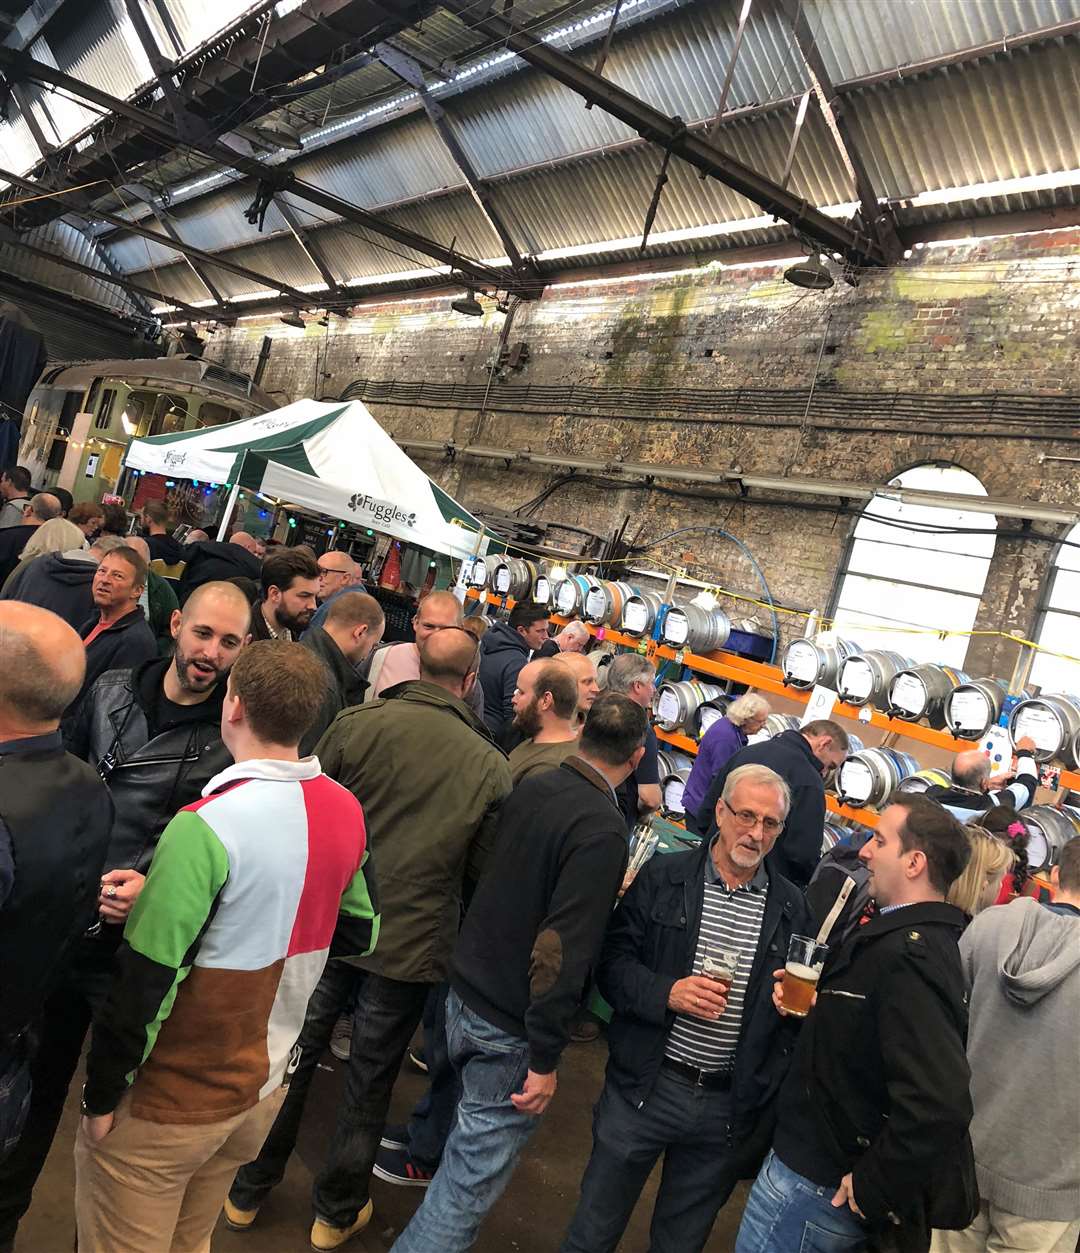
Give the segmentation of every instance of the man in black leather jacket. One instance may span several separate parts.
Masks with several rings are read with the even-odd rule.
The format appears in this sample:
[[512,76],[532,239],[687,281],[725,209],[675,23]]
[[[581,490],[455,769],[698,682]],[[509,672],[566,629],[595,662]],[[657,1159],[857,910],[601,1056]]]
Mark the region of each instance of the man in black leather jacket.
[[[648,1176],[661,1155],[665,1161],[651,1225],[649,1253],[700,1253],[720,1209],[739,1179],[753,1176],[770,1142],[773,1104],[789,1062],[795,1031],[777,1015],[772,1003],[772,972],[783,963],[791,934],[809,930],[809,911],[799,891],[764,861],[782,830],[790,799],[785,783],[772,769],[753,764],[731,774],[716,811],[717,835],[694,851],[653,857],[617,907],[601,956],[596,983],[613,1008],[605,1086],[593,1120],[594,1147],[582,1184],[579,1204],[561,1253],[610,1253],[616,1248]],[[724,952],[731,961],[726,982],[715,982],[703,971]]]
[[[965,1044],[967,1017],[965,980],[956,943],[964,927],[964,914],[943,900],[952,882],[962,873],[970,854],[965,829],[945,809],[922,795],[905,795],[886,807],[860,855],[868,868],[877,914],[828,956],[812,1008],[804,1023],[779,1100],[774,1143],[749,1196],[737,1240],[735,1253],[785,1253],[809,1248],[857,1253],[882,1248],[928,1253],[931,1228],[966,1228],[979,1209],[969,1128],[972,1112]],[[777,985],[776,1006],[783,1013],[782,983]]]
[[177,810],[198,799],[206,783],[230,763],[220,739],[220,721],[227,674],[249,634],[250,608],[242,592],[232,584],[217,582],[200,586],[173,617],[174,657],[147,661],[132,670],[113,670],[102,675],[87,694],[68,736],[67,748],[96,767],[110,791],[116,809],[99,900],[100,922],[77,943],[44,1009],[38,1052],[33,1064],[31,1105],[22,1139],[0,1168],[0,1251],[13,1239],[55,1134],[90,1021],[106,995],[124,922],[144,882],[158,838]]

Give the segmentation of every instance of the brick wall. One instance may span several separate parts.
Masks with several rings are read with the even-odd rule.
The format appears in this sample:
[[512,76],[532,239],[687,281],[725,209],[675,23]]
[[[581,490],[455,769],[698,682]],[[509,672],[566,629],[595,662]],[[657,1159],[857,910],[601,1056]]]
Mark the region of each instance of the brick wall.
[[[576,277],[551,285],[540,301],[518,307],[508,341],[527,341],[531,360],[507,377],[507,386],[558,384],[609,388],[810,388],[817,394],[854,392],[1080,394],[1080,229],[923,246],[894,271],[865,275],[856,289],[840,283],[826,293],[807,293],[782,282],[782,265],[705,263],[679,273]],[[437,439],[609,459],[880,482],[910,465],[929,460],[954,461],[979,476],[991,495],[1073,506],[1078,496],[1080,462],[1040,461],[1040,455],[1080,457],[1080,422],[1054,436],[1015,422],[986,437],[979,418],[962,417],[899,433],[882,429],[888,419],[841,424],[845,429],[758,417],[598,416],[463,409],[370,404],[378,419],[399,438]],[[263,385],[284,402],[302,396],[336,397],[354,379],[483,384],[499,342],[502,314],[473,319],[450,313],[443,295],[367,304],[348,320],[299,330],[251,321],[211,336],[206,353],[233,368],[252,372],[264,333],[275,343]],[[609,532],[629,516],[628,534],[645,539],[704,522],[722,528],[750,547],[779,603],[805,609],[826,607],[852,521],[817,502],[804,508],[734,500],[708,504],[658,492],[572,485],[553,494],[537,515]],[[1049,546],[1001,538],[991,570],[978,627],[1031,632]],[[422,462],[431,475],[470,508],[514,509],[552,482],[555,474],[462,459]],[[734,543],[714,535],[691,535],[658,548],[656,556],[737,592],[757,595],[757,577]],[[968,666],[980,673],[1009,673],[1014,646],[980,639],[971,647]],[[785,634],[801,632],[799,619],[785,619]]]

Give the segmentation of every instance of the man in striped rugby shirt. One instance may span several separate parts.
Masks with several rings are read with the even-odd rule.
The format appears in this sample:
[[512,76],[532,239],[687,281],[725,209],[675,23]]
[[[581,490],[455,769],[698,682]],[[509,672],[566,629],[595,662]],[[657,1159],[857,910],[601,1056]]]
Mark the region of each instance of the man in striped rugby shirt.
[[597,983],[613,1008],[606,1082],[594,1117],[594,1144],[575,1214],[561,1253],[605,1253],[616,1248],[647,1178],[661,1154],[665,1160],[651,1225],[650,1253],[701,1253],[717,1213],[740,1178],[752,1177],[768,1146],[776,1093],[786,1070],[792,1046],[792,1023],[777,1016],[772,1003],[772,972],[783,964],[791,933],[806,934],[811,916],[799,889],[765,865],[765,858],[782,831],[791,798],[785,781],[767,766],[748,765],[730,772],[716,810],[717,835],[694,851],[655,857],[639,874],[615,914],[600,961]]

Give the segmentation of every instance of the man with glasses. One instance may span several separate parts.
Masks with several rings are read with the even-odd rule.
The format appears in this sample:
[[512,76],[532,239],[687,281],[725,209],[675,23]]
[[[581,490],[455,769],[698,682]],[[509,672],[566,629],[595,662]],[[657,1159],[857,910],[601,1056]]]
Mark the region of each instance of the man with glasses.
[[[386,645],[373,654],[368,674],[369,687],[366,700],[375,700],[390,688],[404,682],[420,679],[420,650],[437,631],[462,627],[463,613],[461,604],[450,591],[433,591],[420,601],[418,609],[412,620],[415,643],[402,642]],[[483,721],[484,705],[482,689],[478,681],[465,695],[465,702],[479,720]]]
[[740,766],[751,764],[765,765],[780,775],[791,790],[790,807],[783,834],[771,856],[771,862],[776,870],[804,890],[821,856],[822,833],[825,815],[825,776],[844,761],[850,748],[847,734],[837,722],[822,719],[809,722],[797,730],[788,730],[764,742],[748,745],[732,756],[714,778],[696,815],[697,830],[711,834],[718,800],[722,794],[729,774]]
[[318,557],[319,581],[317,596],[319,606],[308,627],[323,627],[331,604],[341,595],[350,591],[364,592],[360,565],[347,553],[340,550],[331,550]]
[[701,1253],[717,1214],[739,1179],[752,1175],[769,1147],[775,1101],[793,1043],[791,1020],[780,1019],[772,1003],[773,972],[782,965],[791,935],[807,932],[811,916],[799,890],[764,862],[784,828],[791,797],[783,778],[766,766],[748,765],[730,773],[716,808],[716,835],[693,851],[654,857],[637,876],[616,911],[600,958],[596,984],[613,1008],[606,1080],[593,1120],[594,1147],[581,1186],[581,1197],[560,1253],[605,1253],[616,1249],[648,1177],[661,1155],[665,1161],[651,1223],[650,1253]]

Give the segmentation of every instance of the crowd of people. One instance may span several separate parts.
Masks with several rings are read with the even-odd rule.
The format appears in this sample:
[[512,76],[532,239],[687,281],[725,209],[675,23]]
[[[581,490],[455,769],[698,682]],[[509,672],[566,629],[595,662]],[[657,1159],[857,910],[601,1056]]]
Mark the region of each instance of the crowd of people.
[[[293,1153],[312,1080],[327,1047],[346,1060],[346,1083],[313,1189],[312,1247],[336,1250],[372,1222],[371,1178],[418,1188],[423,1199],[393,1246],[400,1253],[467,1251],[557,1092],[560,1062],[571,1041],[601,1030],[582,1005],[606,1003],[608,1062],[577,1206],[558,1247],[566,1253],[616,1250],[654,1166],[663,1163],[648,1236],[652,1253],[699,1252],[739,1180],[753,1180],[735,1253],[1016,1250],[1073,1253],[1080,1230],[1080,1113],[1075,1046],[1080,1007],[1080,839],[1061,849],[1049,902],[1027,876],[1022,809],[1034,798],[1034,762],[1023,743],[1013,778],[999,789],[979,762],[958,757],[947,795],[903,796],[884,807],[876,828],[821,857],[825,779],[849,751],[844,729],[828,719],[755,743],[770,708],[754,693],[735,699],[707,733],[687,792],[688,824],[702,838],[627,874],[630,833],[660,806],[652,663],[634,651],[596,661],[580,622],[550,636],[545,609],[520,603],[504,621],[469,614],[451,591],[432,591],[416,608],[412,641],[383,644],[384,614],[348,553],[266,547],[247,533],[179,545],[162,506],[144,507],[137,536],[127,520],[30,491],[15,468],[0,480],[0,530],[67,528],[13,567],[0,601],[0,1250],[12,1250],[90,1036],[75,1153],[78,1247],[82,1253],[205,1252],[220,1213],[232,1229],[250,1230]],[[387,1124],[396,1073],[420,1028],[430,1086],[406,1125]],[[795,1005],[784,977],[790,947],[823,948],[808,1012]],[[154,625],[151,561],[171,570],[164,638]],[[1031,1109],[1033,1078],[1051,1097]]]

